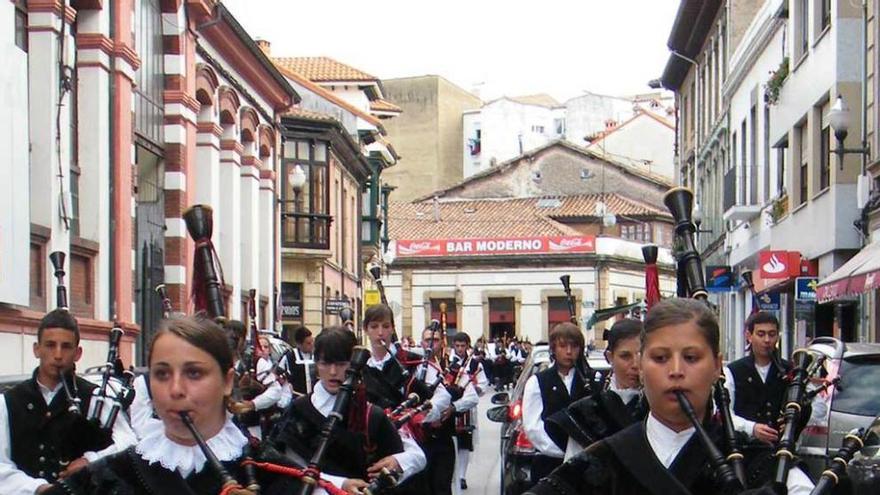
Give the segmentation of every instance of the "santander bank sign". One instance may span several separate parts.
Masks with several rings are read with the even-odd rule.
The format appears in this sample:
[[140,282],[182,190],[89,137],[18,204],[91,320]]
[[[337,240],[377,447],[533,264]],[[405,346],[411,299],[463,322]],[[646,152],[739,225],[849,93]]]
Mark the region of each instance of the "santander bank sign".
[[558,237],[493,238],[428,239],[424,240],[396,240],[397,257],[429,257],[487,255],[517,255],[583,253],[595,252],[595,236],[562,236]]

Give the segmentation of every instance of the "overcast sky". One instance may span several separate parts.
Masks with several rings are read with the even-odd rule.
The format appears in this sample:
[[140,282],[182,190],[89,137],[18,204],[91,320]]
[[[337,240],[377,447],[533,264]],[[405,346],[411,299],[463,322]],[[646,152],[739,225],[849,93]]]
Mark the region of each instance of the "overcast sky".
[[429,74],[439,74],[469,91],[479,86],[483,99],[546,92],[563,101],[587,90],[603,94],[625,95],[650,91],[646,82],[661,75],[669,54],[666,45],[679,0],[450,0],[431,2],[420,0],[383,0],[365,1],[343,0],[222,0],[252,37],[270,40],[273,56],[328,56],[384,79]]

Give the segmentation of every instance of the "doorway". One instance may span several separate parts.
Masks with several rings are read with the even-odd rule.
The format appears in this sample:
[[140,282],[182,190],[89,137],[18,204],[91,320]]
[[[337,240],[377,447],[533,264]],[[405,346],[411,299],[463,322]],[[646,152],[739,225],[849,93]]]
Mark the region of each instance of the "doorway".
[[491,298],[488,300],[489,306],[489,335],[490,339],[501,338],[512,338],[516,336],[515,305],[515,298]]

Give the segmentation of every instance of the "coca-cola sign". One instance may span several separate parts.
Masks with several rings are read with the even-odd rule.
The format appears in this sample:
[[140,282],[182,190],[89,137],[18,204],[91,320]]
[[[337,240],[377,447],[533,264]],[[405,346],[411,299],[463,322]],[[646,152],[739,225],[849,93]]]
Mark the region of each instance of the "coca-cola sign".
[[397,257],[433,257],[463,255],[467,256],[474,255],[488,256],[493,255],[548,254],[582,253],[595,252],[595,238],[591,236],[562,236],[556,237],[496,238],[470,238],[415,240],[397,240]]

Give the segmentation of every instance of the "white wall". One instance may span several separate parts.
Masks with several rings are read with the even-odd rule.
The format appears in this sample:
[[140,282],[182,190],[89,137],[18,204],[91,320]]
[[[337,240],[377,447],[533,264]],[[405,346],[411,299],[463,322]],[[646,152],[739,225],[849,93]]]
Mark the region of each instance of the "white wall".
[[605,120],[613,120],[620,124],[634,116],[634,105],[631,101],[621,98],[588,93],[587,94],[573,98],[565,102],[566,139],[575,144],[583,144],[586,136],[605,130]]
[[638,117],[589,147],[593,151],[627,158],[637,162],[639,168],[651,173],[663,176],[672,180],[674,173],[674,145],[675,133],[674,129],[645,114],[640,114]]
[[5,109],[0,116],[0,302],[22,305],[29,305],[29,265],[30,215],[28,205],[29,134],[28,97],[28,77],[27,54],[14,44],[14,3],[0,6],[0,25],[5,27],[0,33],[0,57],[4,62],[4,68],[0,73],[0,108]]
[[466,111],[462,116],[463,122],[463,178],[467,178],[477,173],[489,168],[489,160],[482,160],[484,154],[482,152],[476,155],[471,155],[470,145],[471,139],[475,139],[478,130],[482,129],[480,110]]
[[[559,138],[555,133],[553,123],[556,112],[548,108],[535,105],[525,105],[503,98],[482,106],[479,116],[482,132],[482,152],[480,156],[481,169],[485,170],[491,164],[493,157],[498,164],[520,155],[520,135],[522,140],[522,151],[526,152]],[[543,126],[543,133],[533,131],[533,126]],[[471,137],[465,133],[465,138]]]

